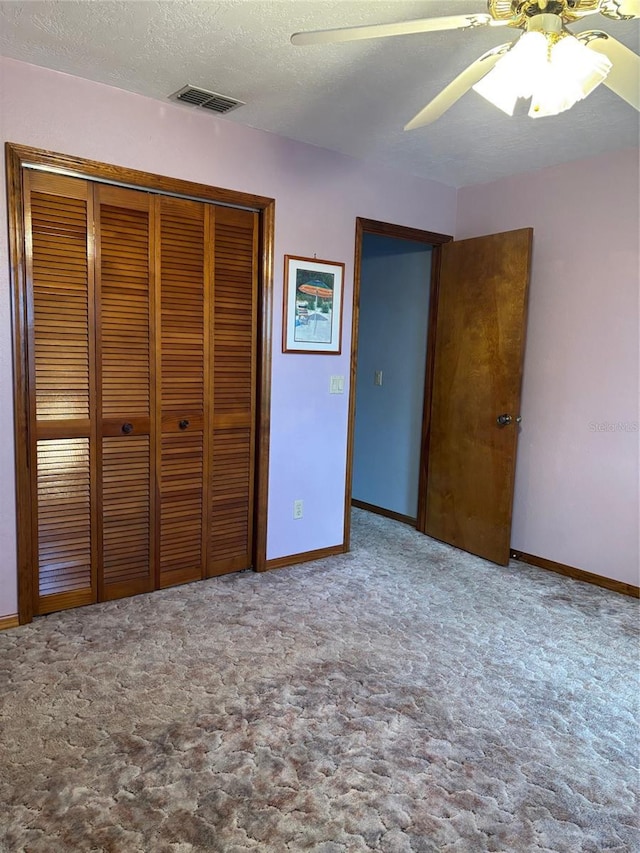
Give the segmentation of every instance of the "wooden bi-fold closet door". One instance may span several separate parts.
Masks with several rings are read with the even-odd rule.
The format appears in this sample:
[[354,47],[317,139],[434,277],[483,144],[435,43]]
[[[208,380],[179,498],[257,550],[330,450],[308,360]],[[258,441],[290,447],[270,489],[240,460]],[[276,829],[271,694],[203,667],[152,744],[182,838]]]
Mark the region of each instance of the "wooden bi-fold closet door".
[[153,198],[147,193],[99,185],[94,188],[96,347],[96,417],[97,439],[96,451],[97,507],[97,596],[101,600],[149,591],[154,588],[154,538],[153,534],[155,457],[155,388],[153,368],[154,265],[152,241],[153,227]]
[[204,576],[207,515],[206,485],[209,450],[209,430],[204,428],[210,419],[210,400],[208,390],[210,379],[210,306],[211,252],[205,252],[205,246],[211,246],[211,208],[200,203],[182,199],[158,198],[160,247],[158,255],[160,287],[160,296],[157,314],[156,370],[159,377],[159,411],[160,429],[158,453],[159,477],[159,586],[199,579]]
[[256,288],[257,214],[36,171],[25,171],[25,220],[29,324],[30,451],[33,504],[34,608],[35,614],[123,596],[249,567],[252,560],[253,485],[255,452],[257,309]]
[[32,547],[35,561],[34,613],[42,613],[97,600],[98,539],[97,508],[97,456],[95,318],[95,291],[93,225],[93,196],[86,181],[47,175],[36,171],[25,173],[26,261],[29,366],[30,442],[28,459],[33,507]]

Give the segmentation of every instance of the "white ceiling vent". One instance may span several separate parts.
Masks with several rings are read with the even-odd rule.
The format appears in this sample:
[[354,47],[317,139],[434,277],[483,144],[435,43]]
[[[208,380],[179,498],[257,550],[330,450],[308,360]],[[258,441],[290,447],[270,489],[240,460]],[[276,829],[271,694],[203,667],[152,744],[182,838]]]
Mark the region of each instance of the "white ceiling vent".
[[188,84],[168,97],[172,100],[178,101],[209,110],[218,114],[225,114],[238,107],[244,105],[242,101],[197,87]]

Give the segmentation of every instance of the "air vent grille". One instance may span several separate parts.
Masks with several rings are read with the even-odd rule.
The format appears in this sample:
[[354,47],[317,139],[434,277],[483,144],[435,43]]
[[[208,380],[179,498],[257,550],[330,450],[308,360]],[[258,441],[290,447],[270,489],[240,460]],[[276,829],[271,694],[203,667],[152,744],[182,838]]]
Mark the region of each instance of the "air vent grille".
[[212,111],[218,114],[225,114],[238,107],[244,105],[244,103],[236,99],[190,85],[187,85],[168,97],[171,99]]

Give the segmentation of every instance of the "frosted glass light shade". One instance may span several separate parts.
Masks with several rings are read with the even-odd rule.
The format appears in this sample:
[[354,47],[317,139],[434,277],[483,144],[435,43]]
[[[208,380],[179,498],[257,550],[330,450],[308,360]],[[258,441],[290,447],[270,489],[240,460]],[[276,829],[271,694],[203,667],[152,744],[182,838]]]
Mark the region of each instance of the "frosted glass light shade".
[[509,115],[513,115],[516,103],[519,98],[532,98],[535,81],[545,74],[547,61],[547,39],[542,32],[525,32],[508,52],[500,59],[489,73],[473,86],[474,90]]
[[473,86],[474,90],[509,115],[513,115],[518,98],[532,99],[528,116],[535,117],[555,115],[569,108],[592,92],[606,78],[612,63],[602,54],[590,50],[573,36],[568,35],[558,38],[539,31],[529,31],[524,33],[514,45],[486,76]]

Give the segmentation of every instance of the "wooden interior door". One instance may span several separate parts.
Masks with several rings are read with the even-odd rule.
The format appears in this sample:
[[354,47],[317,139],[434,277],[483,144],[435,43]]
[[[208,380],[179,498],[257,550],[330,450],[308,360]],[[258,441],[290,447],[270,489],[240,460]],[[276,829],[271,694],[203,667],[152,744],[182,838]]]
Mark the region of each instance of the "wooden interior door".
[[212,207],[199,202],[162,196],[156,199],[159,219],[158,236],[158,271],[159,291],[157,320],[156,357],[157,372],[160,377],[160,438],[158,450],[159,536],[159,586],[163,587],[204,578],[208,511],[207,500],[207,479],[210,437],[210,399],[207,390],[210,379],[210,300],[213,250]]
[[252,566],[263,572],[266,559],[266,502],[268,465],[271,331],[270,327],[274,200],[8,143],[6,147],[14,353],[14,426],[18,528],[18,605],[21,625],[41,614]]
[[254,520],[254,487],[258,327],[257,276],[258,241],[258,216],[256,212],[219,207],[215,212],[215,238],[212,358],[213,363],[211,395],[212,407],[210,470],[208,560],[206,573],[208,577],[249,568],[252,564]]
[[526,312],[533,229],[520,230],[450,243],[441,246],[441,258],[429,443],[425,533],[499,564],[507,565],[509,557],[512,507],[526,320]]
[[32,283],[26,295],[30,445],[27,459],[33,499],[31,552],[34,556],[33,613],[40,614],[96,601],[98,538],[93,510],[97,497],[97,443],[94,322],[93,201],[87,181],[33,171],[24,174],[24,200],[26,244],[26,279]]
[[33,550],[36,556],[33,607],[36,614],[124,596],[250,567],[253,559],[254,489],[258,324],[258,214],[252,212],[34,171],[25,172],[25,217],[28,324],[29,404]]
[[95,185],[96,279],[96,369],[98,438],[96,474],[98,483],[98,501],[95,512],[98,526],[98,594],[101,601],[149,591],[155,587],[155,433],[154,306],[153,197],[144,192],[105,185]]

